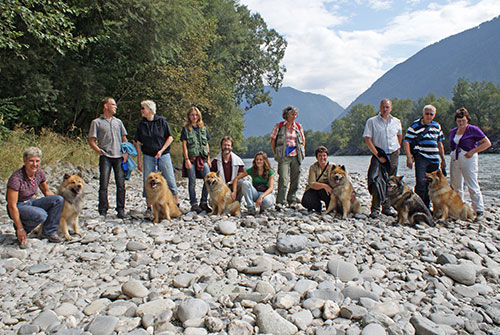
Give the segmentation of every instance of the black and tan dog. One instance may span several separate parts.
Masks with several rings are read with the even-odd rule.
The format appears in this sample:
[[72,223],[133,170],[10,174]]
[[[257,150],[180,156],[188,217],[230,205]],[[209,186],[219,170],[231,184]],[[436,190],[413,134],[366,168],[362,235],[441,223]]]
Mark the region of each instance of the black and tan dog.
[[429,181],[429,196],[433,206],[434,218],[437,218],[441,214],[440,220],[445,221],[450,217],[454,219],[467,220],[472,221],[474,217],[473,213],[470,207],[462,201],[457,192],[452,189],[443,173],[439,169],[431,173],[426,173],[427,178]]
[[205,177],[205,183],[209,194],[211,209],[213,210],[209,213],[210,215],[215,214],[220,215],[225,214],[229,214],[233,216],[236,216],[240,214],[240,205],[239,201],[233,200],[231,196],[231,191],[222,178],[219,172],[209,172]]
[[169,188],[165,179],[160,172],[151,172],[146,181],[146,192],[148,200],[152,207],[154,216],[153,223],[159,223],[163,219],[172,220],[170,219],[179,217],[181,213]]
[[403,225],[408,221],[411,226],[413,226],[419,223],[424,223],[430,226],[434,226],[434,224],[431,213],[420,197],[409,188],[402,180],[403,176],[391,176],[387,182],[387,190],[386,194],[391,205],[397,211],[398,215],[397,223]]
[[331,188],[332,186],[332,192],[330,196],[330,201],[327,209],[326,214],[334,210],[342,214],[342,218],[346,219],[348,214],[351,213],[355,214],[360,212],[360,204],[357,198],[353,187],[349,179],[346,171],[344,165],[333,165],[328,174],[328,183]]

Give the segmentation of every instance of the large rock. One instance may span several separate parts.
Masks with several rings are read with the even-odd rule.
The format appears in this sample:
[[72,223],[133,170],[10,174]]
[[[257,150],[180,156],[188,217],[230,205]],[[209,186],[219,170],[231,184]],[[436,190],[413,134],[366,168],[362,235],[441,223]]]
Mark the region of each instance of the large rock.
[[132,279],[123,284],[122,288],[122,292],[129,297],[134,298],[141,298],[146,296],[149,294],[149,290],[140,282],[136,280]]
[[177,308],[177,317],[181,322],[185,322],[186,320],[195,319],[200,319],[204,317],[208,313],[209,309],[209,305],[204,301],[200,299],[191,299],[180,303]]
[[344,282],[350,281],[355,279],[358,277],[359,273],[355,265],[344,261],[339,259],[333,259],[328,262],[328,271],[333,275],[340,280]]
[[476,271],[473,263],[469,262],[464,262],[460,264],[444,264],[441,269],[447,276],[460,283],[466,285],[474,285],[476,278]]
[[304,249],[307,246],[308,238],[302,235],[282,235],[278,237],[276,246],[279,251],[283,253],[292,253],[297,252]]
[[256,315],[256,323],[259,328],[260,333],[266,333],[276,335],[292,335],[297,333],[298,329],[295,325],[283,318],[283,317],[273,310],[271,306],[262,304],[259,304],[254,307],[254,312]]
[[110,335],[114,333],[116,325],[118,321],[117,317],[109,316],[98,316],[92,320],[87,329],[92,335]]
[[424,317],[416,315],[415,315],[411,317],[410,322],[413,326],[415,329],[417,335],[446,335],[445,331],[436,324],[430,320]]

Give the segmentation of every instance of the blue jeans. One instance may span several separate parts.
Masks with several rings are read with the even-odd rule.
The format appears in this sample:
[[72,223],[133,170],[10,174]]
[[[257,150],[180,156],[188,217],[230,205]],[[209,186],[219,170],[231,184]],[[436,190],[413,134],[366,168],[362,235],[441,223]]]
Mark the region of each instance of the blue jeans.
[[[196,185],[196,164],[192,163],[191,169],[186,169],[188,177],[188,189],[190,201],[190,205],[196,205],[197,203],[195,187]],[[200,203],[207,203],[208,191],[205,184],[203,179],[203,184],[201,199]],[[208,165],[206,161],[204,161],[202,176],[204,178],[210,171]]]
[[28,234],[30,232],[42,223],[44,223],[42,233],[48,236],[57,234],[61,214],[64,204],[64,197],[57,195],[53,195],[37,199],[33,199],[22,202],[18,202],[17,206],[23,227]]
[[99,183],[99,197],[98,210],[100,214],[105,214],[109,208],[108,197],[108,187],[111,169],[113,169],[116,183],[116,210],[119,211],[124,209],[125,205],[125,175],[122,166],[122,158],[111,158],[101,155],[99,159],[99,168],[100,174]]
[[428,192],[428,182],[426,179],[426,173],[432,172],[436,170],[440,167],[439,163],[432,162],[425,158],[417,154],[414,156],[415,168],[415,178],[416,180],[415,191],[421,198],[426,206],[430,209],[430,200]]
[[[166,180],[169,188],[173,195],[178,195],[178,190],[176,184],[172,162],[170,152],[161,156],[158,160],[158,169]],[[155,157],[143,154],[143,185],[145,186],[146,180],[150,173],[155,170]],[[145,188],[144,186],[143,191],[143,196],[146,196]]]
[[[250,181],[244,180],[242,184],[242,192],[245,199],[246,203],[248,209],[255,209],[255,202],[261,194],[265,193],[257,191]],[[265,210],[272,207],[274,203],[274,196],[271,194],[269,194],[263,198],[261,205],[261,210]]]

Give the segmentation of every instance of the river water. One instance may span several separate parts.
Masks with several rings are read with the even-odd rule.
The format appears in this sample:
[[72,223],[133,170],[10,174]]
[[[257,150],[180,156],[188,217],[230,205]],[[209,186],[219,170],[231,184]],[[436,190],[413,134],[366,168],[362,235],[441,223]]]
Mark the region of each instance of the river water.
[[[500,196],[500,154],[480,154],[479,161],[479,181],[486,204],[495,203]],[[372,156],[329,156],[329,162],[344,165],[346,169],[349,173],[356,173],[362,175],[366,175],[371,157]],[[414,170],[411,170],[406,167],[406,156],[402,155],[399,159],[398,175],[404,175],[403,179],[412,189],[415,185]],[[302,167],[306,169],[316,161],[315,157],[305,157]],[[252,159],[243,159],[244,163],[247,168],[251,166]],[[276,170],[277,163],[271,157],[270,161],[273,169]],[[449,172],[450,155],[446,155],[447,168],[447,172]]]

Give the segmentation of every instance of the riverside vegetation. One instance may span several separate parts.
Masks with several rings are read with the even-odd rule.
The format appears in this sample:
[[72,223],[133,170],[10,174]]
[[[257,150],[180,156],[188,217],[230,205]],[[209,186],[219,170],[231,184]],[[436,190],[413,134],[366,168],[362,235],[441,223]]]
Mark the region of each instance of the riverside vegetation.
[[[86,203],[80,219],[82,237],[58,245],[31,236],[28,248],[20,249],[5,208],[5,182],[0,182],[0,284],[3,292],[0,301],[0,333],[25,335],[38,333],[63,335],[118,334],[148,335],[199,334],[351,335],[448,334],[494,335],[500,333],[500,234],[498,230],[500,207],[489,198],[483,224],[458,221],[433,227],[392,225],[390,218],[371,219],[361,214],[343,220],[337,216],[313,214],[301,209],[234,217],[187,213],[176,219],[153,224],[145,212],[141,175],[135,171],[127,184],[127,218],[102,217],[97,214],[98,172],[94,166],[73,166],[48,153],[41,162],[53,190],[60,183],[64,172],[82,172],[87,183],[85,193]],[[366,212],[370,203],[364,175],[352,174],[352,183]],[[186,179],[178,179],[180,207],[185,213],[189,208]],[[46,150],[59,140],[49,134],[37,142]],[[307,171],[303,171],[299,189],[304,191]],[[59,156],[72,156],[62,148]],[[53,161],[48,167],[45,158]]]

